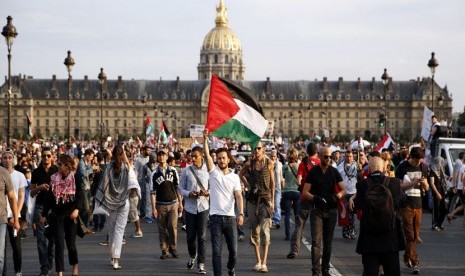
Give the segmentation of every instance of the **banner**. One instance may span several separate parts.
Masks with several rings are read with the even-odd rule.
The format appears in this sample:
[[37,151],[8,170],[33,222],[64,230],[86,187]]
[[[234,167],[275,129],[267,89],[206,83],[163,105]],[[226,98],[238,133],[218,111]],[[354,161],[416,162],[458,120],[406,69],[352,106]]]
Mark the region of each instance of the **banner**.
[[432,125],[432,122],[431,117],[435,114],[425,106],[424,108],[423,121],[422,125],[421,136],[425,141],[429,141],[430,134]]

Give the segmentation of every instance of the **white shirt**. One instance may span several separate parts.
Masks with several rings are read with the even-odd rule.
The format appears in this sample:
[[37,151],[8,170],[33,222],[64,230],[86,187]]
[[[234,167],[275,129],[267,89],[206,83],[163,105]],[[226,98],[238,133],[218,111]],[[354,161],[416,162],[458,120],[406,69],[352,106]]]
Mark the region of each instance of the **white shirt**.
[[462,177],[465,171],[465,165],[462,165],[457,176],[457,189],[459,190],[463,190],[464,186],[463,182],[462,181]]
[[[15,196],[16,196],[16,200],[18,200],[18,193],[19,189],[27,187],[27,181],[23,173],[15,170],[10,174],[10,176],[13,184]],[[14,217],[10,207],[9,202],[7,199],[7,204],[8,218]],[[18,210],[18,217],[22,217],[20,215],[20,210]]]
[[350,195],[355,194],[356,194],[357,172],[357,164],[355,161],[350,164],[346,165],[347,163],[345,161],[338,163],[340,164],[336,167],[342,177],[345,185],[346,191],[346,193]]
[[237,191],[242,191],[242,189],[239,176],[231,170],[225,175],[218,167],[214,167],[209,173],[210,187],[210,215],[235,216],[235,198],[234,193]]

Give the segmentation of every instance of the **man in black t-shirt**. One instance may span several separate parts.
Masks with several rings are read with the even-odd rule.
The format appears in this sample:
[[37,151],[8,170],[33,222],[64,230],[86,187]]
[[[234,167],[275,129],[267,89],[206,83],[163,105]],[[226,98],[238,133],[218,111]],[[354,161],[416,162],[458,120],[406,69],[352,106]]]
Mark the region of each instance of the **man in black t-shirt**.
[[419,274],[419,260],[416,248],[416,243],[420,241],[419,232],[421,224],[422,208],[422,202],[421,197],[424,192],[428,190],[429,186],[426,179],[428,174],[427,167],[423,162],[424,154],[423,149],[417,147],[413,147],[410,152],[410,157],[406,162],[402,162],[398,167],[395,173],[396,178],[400,179],[402,183],[401,186],[402,190],[405,191],[406,197],[401,204],[400,212],[402,219],[402,226],[407,244],[404,256],[404,262],[408,268],[412,268],[412,274]]
[[[320,150],[320,165],[312,168],[308,174],[303,190],[303,197],[308,200],[313,201],[314,206],[310,213],[312,244],[311,254],[312,256],[312,271],[313,275],[320,275],[320,271],[323,276],[329,276],[330,261],[333,237],[337,219],[337,208],[338,200],[342,199],[346,193],[344,184],[341,176],[336,168],[332,167],[331,152],[329,148],[325,147]],[[323,251],[321,255],[322,243],[323,241]],[[320,258],[322,260],[320,265]]]
[[44,147],[41,153],[42,160],[38,167],[32,171],[31,184],[31,196],[36,197],[36,201],[34,211],[33,223],[35,224],[36,228],[35,234],[37,239],[37,244],[39,255],[39,259],[41,272],[39,276],[47,276],[52,269],[54,248],[54,240],[49,240],[47,246],[47,239],[44,234],[44,224],[41,224],[40,220],[45,204],[47,198],[46,195],[50,187],[51,175],[52,175],[58,171],[57,166],[53,165],[52,162],[53,155],[50,147]]

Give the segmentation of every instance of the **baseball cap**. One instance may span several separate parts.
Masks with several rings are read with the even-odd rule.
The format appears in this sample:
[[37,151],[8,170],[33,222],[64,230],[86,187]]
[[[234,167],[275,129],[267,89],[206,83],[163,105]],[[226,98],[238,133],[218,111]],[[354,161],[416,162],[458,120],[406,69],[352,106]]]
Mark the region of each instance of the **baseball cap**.
[[168,150],[166,149],[162,149],[164,148],[160,149],[157,151],[157,154],[163,154],[167,155],[168,154]]

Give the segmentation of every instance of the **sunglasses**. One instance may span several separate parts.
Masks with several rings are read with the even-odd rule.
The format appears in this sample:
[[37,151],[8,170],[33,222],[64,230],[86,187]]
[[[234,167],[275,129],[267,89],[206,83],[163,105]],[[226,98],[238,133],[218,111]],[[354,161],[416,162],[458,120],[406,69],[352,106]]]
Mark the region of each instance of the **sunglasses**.
[[53,156],[50,154],[46,154],[41,157],[45,158],[50,158]]
[[331,155],[324,155],[323,158],[326,159],[331,159]]
[[261,147],[257,147],[253,150],[261,150],[263,148]]

